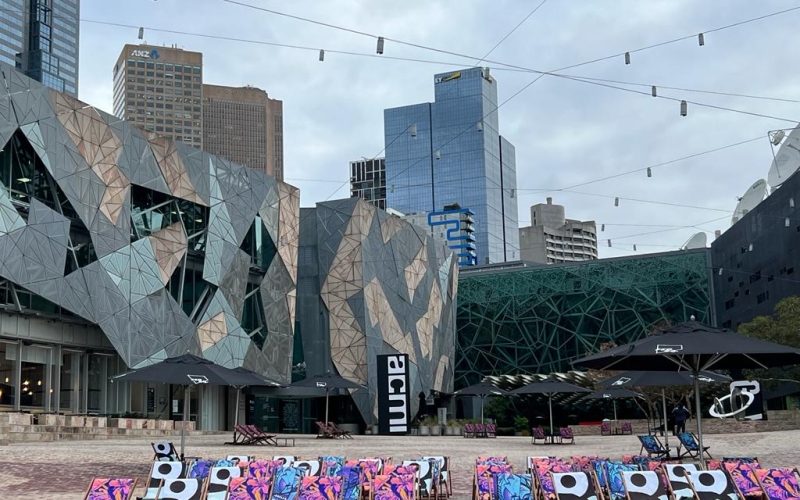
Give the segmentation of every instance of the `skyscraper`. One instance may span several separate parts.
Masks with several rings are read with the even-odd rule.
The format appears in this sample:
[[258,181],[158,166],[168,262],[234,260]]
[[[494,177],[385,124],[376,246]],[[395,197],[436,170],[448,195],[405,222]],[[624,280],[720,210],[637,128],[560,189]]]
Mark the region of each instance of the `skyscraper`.
[[350,162],[350,196],[360,198],[382,209],[386,210],[385,158],[379,158],[367,159],[365,156],[363,159]]
[[78,97],[79,41],[79,0],[0,0],[0,61],[13,65],[30,77],[56,90]]
[[546,204],[536,204],[531,207],[531,226],[520,228],[520,260],[543,263],[560,263],[590,260],[598,260],[598,250],[596,225],[594,221],[581,221],[565,218],[565,206],[553,204],[552,197],[546,197]]
[[435,101],[384,110],[387,206],[404,213],[435,212],[454,204],[474,212],[474,233],[478,264],[519,260],[519,240],[516,189],[515,147],[499,134],[497,106],[497,83],[486,68],[470,68],[454,72],[434,75]]

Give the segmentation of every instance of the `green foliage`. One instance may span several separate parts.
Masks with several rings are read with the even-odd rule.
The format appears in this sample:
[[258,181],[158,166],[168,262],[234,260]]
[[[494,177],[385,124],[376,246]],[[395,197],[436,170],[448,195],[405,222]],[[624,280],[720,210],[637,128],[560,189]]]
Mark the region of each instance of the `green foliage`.
[[487,400],[484,410],[484,414],[486,417],[494,419],[497,423],[498,427],[514,427],[514,421],[513,417],[516,413],[513,409],[513,405],[509,398],[495,397]]
[[514,419],[514,427],[517,432],[523,432],[529,429],[529,421],[527,417],[519,416]]
[[[743,334],[756,338],[794,347],[800,347],[800,304],[800,297],[792,296],[784,299],[777,303],[772,316],[759,316],[747,323],[739,324],[738,331]],[[778,378],[800,380],[800,367],[794,367],[766,370],[760,370],[751,374],[760,378]]]

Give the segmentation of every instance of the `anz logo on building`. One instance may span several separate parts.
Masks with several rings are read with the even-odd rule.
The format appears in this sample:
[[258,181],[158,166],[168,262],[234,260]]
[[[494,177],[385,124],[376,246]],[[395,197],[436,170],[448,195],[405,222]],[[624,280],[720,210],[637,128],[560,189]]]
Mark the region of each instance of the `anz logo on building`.
[[136,49],[131,52],[131,57],[138,57],[148,59],[159,59],[160,55],[156,49],[148,50]]

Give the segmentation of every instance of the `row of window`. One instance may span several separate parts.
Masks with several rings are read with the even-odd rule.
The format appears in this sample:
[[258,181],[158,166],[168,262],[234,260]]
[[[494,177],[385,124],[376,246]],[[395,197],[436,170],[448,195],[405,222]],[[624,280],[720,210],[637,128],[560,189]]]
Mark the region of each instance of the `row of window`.
[[201,74],[202,70],[200,66],[183,65],[179,64],[147,61],[134,59],[127,59],[127,67],[134,67],[170,71],[185,73]]

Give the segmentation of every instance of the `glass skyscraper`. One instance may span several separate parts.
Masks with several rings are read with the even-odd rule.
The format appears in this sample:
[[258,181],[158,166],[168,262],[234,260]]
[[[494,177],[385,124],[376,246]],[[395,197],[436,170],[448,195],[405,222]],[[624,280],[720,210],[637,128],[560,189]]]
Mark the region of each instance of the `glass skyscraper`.
[[79,0],[0,0],[0,61],[13,65],[30,77],[56,90],[77,97],[78,93],[79,49]]
[[474,212],[478,264],[519,260],[519,248],[515,153],[514,146],[499,134],[497,106],[497,83],[486,68],[470,68],[434,76],[435,102],[388,109],[384,111],[387,206],[407,214],[440,211],[446,206],[457,204]]

